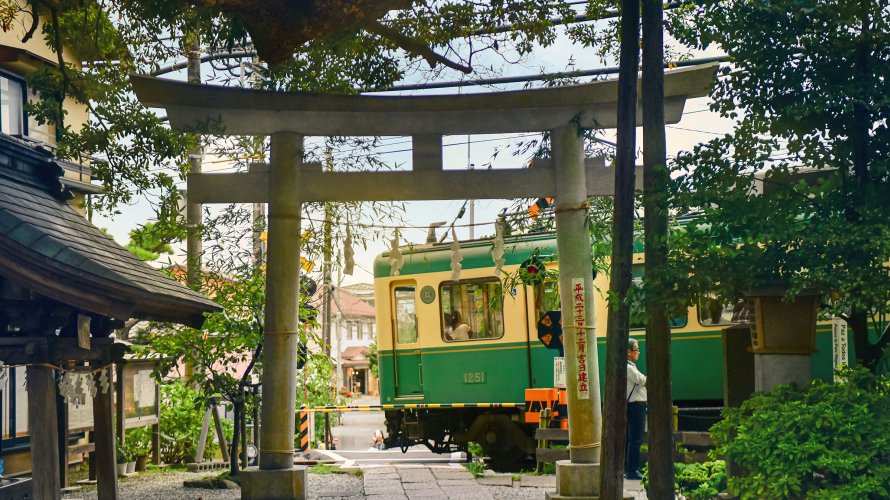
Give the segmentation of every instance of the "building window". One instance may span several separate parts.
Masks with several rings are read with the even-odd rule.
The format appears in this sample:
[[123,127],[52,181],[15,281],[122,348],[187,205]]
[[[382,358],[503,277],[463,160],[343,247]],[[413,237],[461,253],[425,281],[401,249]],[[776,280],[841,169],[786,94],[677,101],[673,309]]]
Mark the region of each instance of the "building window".
[[12,135],[22,135],[25,133],[24,126],[24,112],[23,108],[24,100],[24,85],[21,81],[10,78],[4,75],[0,75],[0,132]]
[[488,340],[501,338],[504,334],[503,305],[503,290],[500,281],[496,278],[447,282],[440,285],[442,329],[442,338],[447,342],[471,340]]

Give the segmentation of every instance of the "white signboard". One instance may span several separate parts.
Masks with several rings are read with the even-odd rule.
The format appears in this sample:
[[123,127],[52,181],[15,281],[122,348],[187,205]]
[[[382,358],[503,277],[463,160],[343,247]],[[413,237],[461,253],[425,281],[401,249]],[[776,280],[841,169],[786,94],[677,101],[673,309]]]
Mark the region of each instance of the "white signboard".
[[554,387],[561,389],[566,389],[566,378],[565,357],[554,357]]
[[[847,322],[841,318],[835,317],[832,320],[833,346],[833,367],[845,366],[849,366],[849,349],[848,326]],[[844,380],[834,375],[835,382],[840,382]]]
[[596,349],[595,345],[588,345],[588,332],[586,326],[585,279],[576,277],[572,281],[572,308],[569,314],[570,319],[568,324],[577,326],[569,329],[569,337],[573,337],[570,341],[575,343],[578,371],[577,376],[577,399],[590,399],[590,381],[588,370],[588,355],[590,349]]

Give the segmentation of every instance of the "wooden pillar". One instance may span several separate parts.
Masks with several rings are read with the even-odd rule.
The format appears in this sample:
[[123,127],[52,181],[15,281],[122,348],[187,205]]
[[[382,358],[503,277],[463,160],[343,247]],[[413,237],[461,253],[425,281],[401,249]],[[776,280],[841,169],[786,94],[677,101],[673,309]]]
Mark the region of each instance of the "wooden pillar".
[[97,465],[95,447],[95,430],[93,430],[88,432],[88,442],[94,444],[94,451],[88,452],[88,479],[92,481],[97,480]]
[[[116,378],[113,385],[114,389],[115,412],[116,418],[116,436],[122,446],[125,442],[125,430],[126,432],[124,405],[125,396],[124,385],[124,364],[116,362],[115,366]],[[108,377],[111,377],[110,372]]]
[[155,389],[155,400],[156,414],[158,418],[158,423],[152,425],[152,462],[155,466],[161,464],[160,425],[161,412],[160,391],[160,386],[156,380]]
[[559,276],[560,294],[562,305],[565,355],[571,462],[577,464],[598,464],[600,456],[599,446],[602,427],[601,404],[594,307],[591,241],[586,222],[588,210],[582,131],[576,127],[570,126],[551,131],[552,148],[556,179],[555,207],[557,248],[559,256]]
[[59,447],[56,412],[51,410],[56,407],[56,387],[53,369],[41,366],[28,366],[26,370],[28,398],[28,420],[31,445],[32,479],[33,498],[43,500],[61,500],[59,461],[58,455]]
[[265,470],[293,469],[296,390],[296,368],[299,337],[300,245],[300,207],[299,194],[303,149],[303,135],[295,133],[281,132],[272,135],[271,141],[270,190],[264,346],[265,353],[262,416],[263,426],[259,468]]
[[617,135],[611,264],[610,293],[616,297],[617,306],[610,304],[608,316],[605,379],[603,450],[602,484],[601,493],[604,499],[620,498],[623,493],[626,446],[627,404],[627,355],[629,335],[630,308],[625,299],[632,280],[634,216],[637,89],[639,57],[639,0],[621,0],[621,45],[617,105]]
[[61,488],[67,487],[69,478],[68,469],[68,446],[69,442],[68,421],[68,403],[67,398],[59,393],[57,386],[54,386],[55,397],[56,401],[56,422],[58,442],[59,474]]
[[[95,450],[97,466],[97,484],[99,500],[119,500],[116,464],[116,453],[115,430],[113,422],[114,418],[114,393],[110,385],[107,393],[103,393],[100,385],[93,402],[95,445]],[[110,382],[111,376],[111,366],[103,369]],[[101,361],[91,363],[94,369],[103,365]],[[94,378],[97,384],[102,371],[94,374]]]
[[[647,276],[655,276],[665,267],[668,253],[668,193],[669,175],[666,165],[666,145],[664,115],[663,8],[661,0],[642,0],[642,88],[644,191],[645,272]],[[649,302],[645,308],[649,319],[646,326],[646,337],[648,392],[649,497],[656,500],[674,497],[673,426],[673,407],[671,381],[671,336],[669,320],[665,309],[661,304]],[[655,292],[657,298],[670,293],[672,285],[664,282],[661,289],[665,292]]]

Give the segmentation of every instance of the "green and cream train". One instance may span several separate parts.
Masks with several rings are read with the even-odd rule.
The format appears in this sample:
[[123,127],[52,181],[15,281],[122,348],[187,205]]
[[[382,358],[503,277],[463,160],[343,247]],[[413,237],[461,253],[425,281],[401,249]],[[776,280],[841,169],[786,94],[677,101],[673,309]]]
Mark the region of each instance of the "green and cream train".
[[[392,277],[388,252],[376,257],[374,264],[378,354],[381,403],[386,410],[387,445],[405,450],[411,444],[424,444],[436,452],[464,450],[471,441],[480,443],[493,461],[512,462],[534,453],[533,431],[538,422],[527,423],[522,406],[526,399],[526,389],[554,388],[554,359],[559,353],[538,341],[537,326],[541,314],[536,306],[535,285],[521,285],[509,289],[494,273],[491,239],[461,242],[462,268],[459,281],[452,281],[450,243],[418,245],[402,250],[404,262],[399,274]],[[672,320],[672,388],[675,405],[682,407],[723,406],[723,375],[721,330],[734,320],[732,308],[714,311],[691,307],[686,317]],[[542,234],[507,239],[504,246],[506,262],[502,270],[513,274],[536,253],[548,268],[559,266],[554,235]],[[813,378],[831,378],[831,324],[818,324],[813,364]],[[605,354],[606,306],[603,294],[598,292],[595,300],[600,378],[602,384]],[[631,330],[631,336],[641,341],[641,356],[638,366],[645,372],[646,347],[643,328]],[[642,253],[635,255],[634,277],[642,276]],[[594,279],[598,290],[608,290],[607,278],[602,274]]]

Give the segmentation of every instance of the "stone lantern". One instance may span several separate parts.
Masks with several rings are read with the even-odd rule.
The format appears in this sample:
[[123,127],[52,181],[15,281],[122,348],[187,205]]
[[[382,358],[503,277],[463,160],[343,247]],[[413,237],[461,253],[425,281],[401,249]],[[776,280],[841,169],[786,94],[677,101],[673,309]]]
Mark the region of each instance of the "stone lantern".
[[791,303],[782,300],[788,289],[788,285],[774,285],[748,291],[744,293],[747,300],[752,344],[750,351],[754,353],[755,363],[755,390],[769,392],[776,385],[794,382],[803,384],[811,380],[812,354],[818,352],[815,348],[816,319],[824,291],[814,289],[801,292]]

